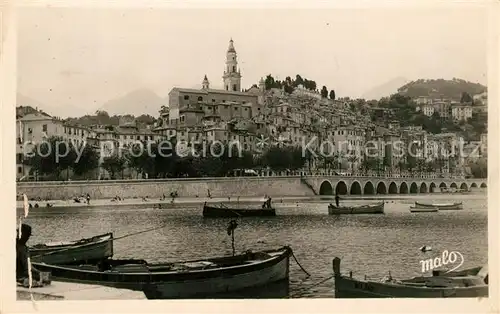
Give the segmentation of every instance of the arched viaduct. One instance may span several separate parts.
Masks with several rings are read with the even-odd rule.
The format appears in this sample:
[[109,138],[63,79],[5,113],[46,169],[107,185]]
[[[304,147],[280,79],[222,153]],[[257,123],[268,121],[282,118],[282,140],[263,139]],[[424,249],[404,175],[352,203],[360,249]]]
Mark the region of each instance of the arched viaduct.
[[434,178],[430,179],[422,178],[391,178],[369,177],[320,176],[306,177],[304,179],[313,190],[314,188],[315,193],[321,195],[332,195],[336,194],[343,195],[365,195],[388,194],[409,194],[428,193],[440,191],[441,188],[469,190],[471,188],[487,188],[487,179],[466,179]]

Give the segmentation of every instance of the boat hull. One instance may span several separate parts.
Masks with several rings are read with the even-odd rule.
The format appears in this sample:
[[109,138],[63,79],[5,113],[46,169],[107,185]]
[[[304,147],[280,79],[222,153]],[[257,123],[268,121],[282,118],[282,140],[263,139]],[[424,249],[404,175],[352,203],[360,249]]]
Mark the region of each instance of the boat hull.
[[209,206],[205,205],[203,209],[203,216],[213,218],[238,217],[265,217],[276,216],[275,208],[269,209],[236,209],[219,207]]
[[436,208],[439,210],[459,210],[463,209],[463,205],[462,203],[444,204],[426,204],[415,202],[414,208],[419,208],[423,209],[430,208]]
[[328,209],[329,215],[353,214],[384,214],[384,207],[385,203],[383,202],[378,204],[360,206],[356,207],[340,207],[338,208],[331,205],[328,206]]
[[436,208],[431,207],[429,208],[422,208],[410,207],[410,212],[415,213],[426,213],[437,212],[440,211]]
[[190,298],[210,298],[220,294],[224,294],[232,292],[242,291],[249,288],[266,286],[267,284],[284,282],[288,283],[289,273],[289,258],[287,257],[274,265],[264,269],[251,271],[241,274],[186,281],[176,281],[151,284],[144,292],[148,299],[167,299]]
[[90,263],[99,261],[113,256],[113,233],[108,233],[90,238],[72,242],[74,244],[58,245],[51,246],[41,245],[34,247],[30,247],[30,258],[32,262],[42,263],[57,265],[67,265],[76,264],[84,262]]
[[418,287],[414,287],[397,284],[387,283],[383,283],[368,281],[361,281],[342,276],[335,278],[335,298],[459,298],[488,297],[488,285],[465,287],[448,287],[444,288]]
[[[154,268],[149,269],[139,264],[135,270],[121,271],[115,270],[102,272],[89,270],[83,271],[77,271],[73,268],[35,263],[34,266],[38,269],[51,272],[51,277],[55,280],[99,285],[143,291],[148,299],[176,299],[209,298],[219,294],[227,294],[251,288],[262,287],[275,283],[288,284],[289,272],[289,259],[292,253],[290,248],[286,247],[280,250],[266,251],[266,254],[271,254],[263,260],[256,260],[236,266],[190,271],[177,271],[155,272]],[[236,255],[235,259],[241,258]]]

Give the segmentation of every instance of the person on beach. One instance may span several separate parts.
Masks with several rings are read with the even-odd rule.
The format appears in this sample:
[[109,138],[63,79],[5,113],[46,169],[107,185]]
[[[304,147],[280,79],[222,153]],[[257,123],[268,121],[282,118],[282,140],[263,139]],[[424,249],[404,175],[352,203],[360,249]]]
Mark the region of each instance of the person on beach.
[[[30,225],[26,224],[21,224],[21,237],[19,237],[19,230],[16,230],[16,281],[26,285],[26,279],[29,279],[28,268],[28,264],[29,250],[27,246],[27,243],[32,234],[32,229]],[[40,280],[40,272],[33,267],[31,267],[32,279],[38,281]]]
[[338,194],[336,194],[335,199],[336,207],[339,207],[339,202],[340,198]]
[[86,196],[87,204],[90,205],[90,200],[91,198],[89,193],[88,192]]

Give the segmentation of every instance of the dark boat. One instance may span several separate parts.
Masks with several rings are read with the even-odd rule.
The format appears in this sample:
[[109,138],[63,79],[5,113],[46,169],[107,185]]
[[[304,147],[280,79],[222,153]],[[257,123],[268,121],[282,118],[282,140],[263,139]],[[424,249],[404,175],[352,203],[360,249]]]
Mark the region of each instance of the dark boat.
[[438,271],[434,271],[432,276],[423,276],[400,280],[393,279],[390,275],[380,279],[354,279],[351,271],[349,276],[342,275],[340,271],[340,258],[335,258],[333,262],[335,285],[335,298],[445,298],[452,297],[456,298],[460,297],[467,298],[488,296],[488,271],[487,267],[478,267],[462,271],[446,273]]
[[100,285],[126,289],[143,291],[148,299],[203,298],[210,298],[220,294],[226,294],[257,287],[266,287],[271,284],[284,282],[288,285],[289,271],[289,261],[292,251],[288,246],[277,249],[254,252],[249,251],[239,255],[190,261],[170,263],[150,264],[143,260],[106,260],[97,265],[81,265],[77,266],[65,265],[51,265],[43,263],[33,263],[33,266],[42,271],[51,273],[52,280]]
[[96,262],[113,256],[113,233],[107,233],[89,238],[73,241],[39,244],[29,247],[30,256],[31,262],[44,262],[44,263],[57,265],[64,264],[72,264],[84,262]]
[[427,204],[416,202],[415,203],[415,208],[424,208],[422,209],[431,208],[436,208],[439,210],[459,210],[463,209],[463,204],[462,202],[456,203],[446,203],[438,204],[440,203],[432,204]]
[[410,212],[413,213],[424,213],[437,212],[439,211],[438,208],[434,207],[418,208],[420,207],[410,206]]
[[384,208],[385,202],[380,202],[380,203],[364,205],[359,206],[343,207],[337,207],[332,204],[329,204],[328,211],[330,215],[353,214],[384,214]]
[[216,218],[227,217],[244,217],[267,216],[276,216],[276,212],[274,208],[250,208],[244,209],[238,208],[240,209],[226,207],[226,206],[221,204],[219,207],[213,206],[208,206],[205,202],[203,209],[203,216],[206,217]]

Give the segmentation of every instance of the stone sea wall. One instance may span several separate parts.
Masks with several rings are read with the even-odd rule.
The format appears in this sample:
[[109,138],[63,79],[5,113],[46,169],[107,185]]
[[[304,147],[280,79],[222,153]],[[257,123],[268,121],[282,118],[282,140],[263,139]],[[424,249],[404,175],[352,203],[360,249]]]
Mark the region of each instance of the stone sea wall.
[[72,198],[76,196],[89,193],[92,199],[106,199],[118,196],[124,198],[143,197],[158,198],[164,195],[169,197],[170,193],[176,191],[180,197],[206,197],[208,189],[212,197],[261,196],[265,195],[276,196],[306,196],[313,195],[312,191],[297,178],[283,177],[247,177],[243,178],[215,178],[183,179],[149,180],[88,181],[52,182],[17,182],[17,194],[25,193],[30,198],[38,198],[55,200]]

